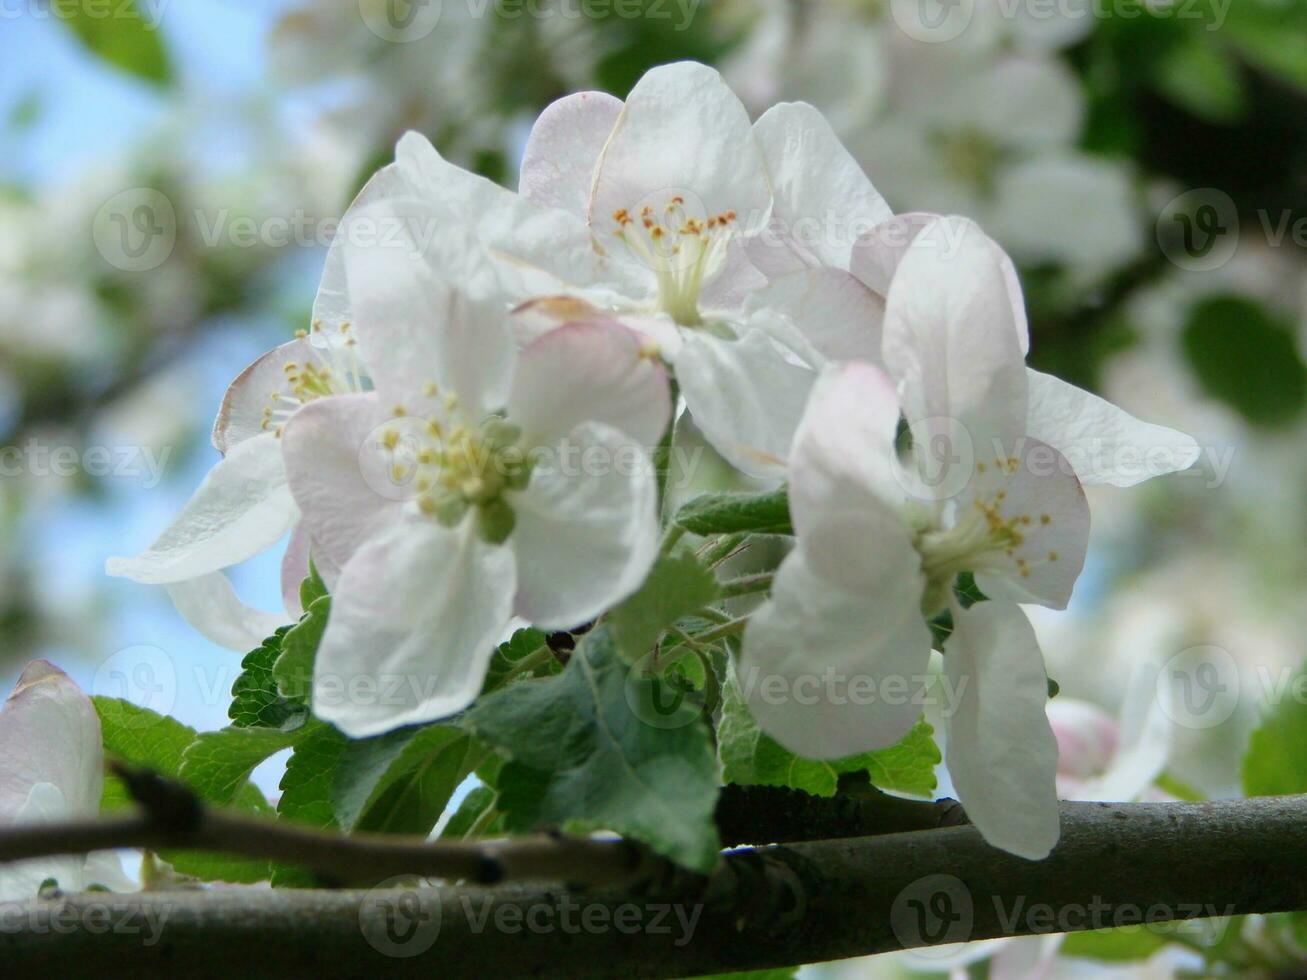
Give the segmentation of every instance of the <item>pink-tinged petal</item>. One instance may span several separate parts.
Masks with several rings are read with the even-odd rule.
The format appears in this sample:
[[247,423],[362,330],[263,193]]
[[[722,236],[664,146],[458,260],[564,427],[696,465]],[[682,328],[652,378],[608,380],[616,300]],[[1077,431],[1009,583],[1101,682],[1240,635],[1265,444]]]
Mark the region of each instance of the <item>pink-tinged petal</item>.
[[889,219],[893,213],[819,111],[807,103],[784,103],[771,107],[753,126],[767,165],[775,199],[772,227],[780,226],[781,239],[772,241],[807,258],[809,264],[848,270],[852,246],[861,234]]
[[1004,270],[1006,259],[1001,249],[974,224],[963,219],[947,218],[931,223],[919,233],[903,257],[890,285],[884,328],[884,361],[899,388],[904,413],[910,424],[927,423],[929,434],[913,429],[919,447],[928,447],[937,425],[963,426],[975,447],[1012,443],[1026,431],[1026,376],[1019,329]]
[[646,351],[644,339],[614,321],[570,324],[549,332],[522,351],[508,401],[508,417],[522,428],[527,445],[551,444],[582,423],[590,421],[612,426],[652,452],[667,427],[672,409],[666,373],[660,361]]
[[954,631],[945,646],[945,672],[956,701],[955,711],[947,720],[945,762],[968,816],[989,844],[1030,860],[1044,859],[1056,843],[1060,833],[1056,791],[1057,744],[1045,714],[1047,676],[1034,632],[1021,609],[1012,603],[990,601],[976,604],[967,610],[954,608]]
[[[743,306],[750,295],[767,284],[768,278],[753,262],[747,243],[735,236],[728,242],[724,259],[719,267],[703,285],[699,299],[699,309],[707,311],[734,311]],[[706,317],[711,318],[713,313],[709,312]]]
[[817,372],[776,339],[778,332],[751,326],[737,339],[724,339],[702,329],[684,331],[682,347],[673,360],[682,395],[698,427],[715,450],[740,471],[761,479],[783,479],[791,444]]
[[609,324],[615,320],[623,326],[643,336],[656,345],[659,354],[673,358],[681,346],[680,331],[672,319],[665,314],[651,313],[612,312],[578,296],[559,295],[541,297],[527,301],[514,309],[510,318],[510,326],[519,349],[524,348],[551,331],[568,324]]
[[306,337],[285,343],[262,355],[247,367],[232,381],[224,395],[212,432],[212,444],[224,456],[233,445],[267,432],[264,412],[275,407],[274,396],[280,397],[290,391],[285,368],[288,363],[302,364],[316,359],[314,348]]
[[633,88],[600,157],[588,211],[592,227],[603,240],[614,227],[611,216],[621,208],[636,213],[643,204],[661,208],[675,195],[685,198],[687,211],[697,218],[734,210],[736,228],[745,236],[765,226],[772,204],[765,165],[752,130],[747,111],[714,69],[688,61],[653,68]]
[[918,559],[900,524],[873,513],[826,514],[822,523],[800,538],[800,545],[783,561],[775,580],[772,598],[754,613],[744,636],[742,656],[736,666],[736,679],[760,727],[788,749],[808,758],[837,758],[892,744],[912,726],[921,709],[907,693],[921,686],[926,676],[930,653],[930,633],[919,611],[923,588]]
[[91,701],[66,674],[45,660],[31,661],[0,710],[0,825],[16,821],[35,785],[45,783],[56,787],[62,796],[68,818],[86,818],[98,814],[103,775],[103,756],[99,718]]
[[858,360],[880,363],[885,301],[850,274],[833,268],[820,268],[791,273],[776,279],[750,296],[747,310],[770,309],[788,317],[817,354],[824,359],[841,361]]
[[545,108],[532,127],[523,155],[518,192],[526,199],[545,206],[561,208],[584,217],[592,186],[595,165],[622,109],[622,101],[602,92],[591,91],[572,94],[557,100]]
[[249,606],[238,597],[226,575],[220,571],[165,586],[174,606],[185,621],[205,638],[226,649],[244,653],[256,648],[279,627],[293,621],[299,614],[265,612]]
[[482,541],[471,519],[452,529],[419,515],[409,514],[393,521],[363,546],[345,566],[333,597],[326,629],[315,660],[312,705],[314,713],[354,738],[376,735],[406,724],[432,721],[461,711],[477,697],[496,641],[511,616],[516,579],[512,550]]
[[963,520],[979,501],[993,518],[1012,528],[1020,541],[1007,551],[995,552],[975,570],[978,587],[988,596],[1065,609],[1084,562],[1088,546],[1090,515],[1085,493],[1066,460],[1054,448],[1031,438],[1022,441],[1012,472],[1004,472],[999,462],[993,459],[983,472],[975,475],[958,501]]
[[274,545],[298,521],[299,513],[288,487],[278,440],[270,432],[235,444],[211,470],[173,522],[146,551],[132,558],[110,558],[106,564],[106,573],[148,584],[167,584],[191,579],[238,563]]
[[512,375],[515,350],[501,302],[477,301],[434,273],[422,257],[394,247],[345,245],[345,261],[355,318],[354,329],[360,352],[381,398],[417,412],[435,384],[440,394],[455,393],[465,410],[476,418],[503,407]]
[[280,583],[284,607],[288,616],[293,620],[299,618],[303,612],[300,600],[300,586],[309,573],[311,540],[302,522],[292,530],[280,568]]
[[882,514],[889,523],[898,524],[904,492],[896,474],[898,470],[895,441],[900,411],[893,386],[883,371],[871,364],[855,362],[828,368],[818,380],[795,437],[791,463],[790,508],[796,532],[802,537],[835,513]]
[[509,543],[517,557],[518,592],[515,605],[517,614],[544,629],[566,629],[585,623],[638,589],[656,557],[659,540],[656,487],[648,446],[609,426],[591,422],[576,427],[536,461],[527,490],[509,496],[517,519]]
[[290,489],[303,512],[303,526],[321,555],[330,564],[342,568],[357,550],[389,522],[394,521],[406,495],[385,483],[384,467],[368,465],[380,458],[375,448],[383,423],[392,416],[382,408],[374,393],[333,397],[313,402],[301,409],[286,426],[282,443]]
[[1030,435],[1054,446],[1068,459],[1082,483],[1129,487],[1153,477],[1187,469],[1199,459],[1200,449],[1191,437],[1170,428],[1141,421],[1103,398],[1078,388],[1053,376],[1030,370],[1027,430]]

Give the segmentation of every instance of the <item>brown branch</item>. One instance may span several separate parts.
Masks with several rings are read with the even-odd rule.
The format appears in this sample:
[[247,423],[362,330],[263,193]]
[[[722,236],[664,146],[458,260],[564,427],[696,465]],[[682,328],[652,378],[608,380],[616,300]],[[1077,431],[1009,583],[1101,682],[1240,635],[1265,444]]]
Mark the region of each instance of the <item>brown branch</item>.
[[672,977],[776,967],[893,950],[907,946],[1214,916],[1307,909],[1307,796],[1191,804],[1063,804],[1061,841],[1049,859],[1032,863],[988,847],[971,826],[762,848],[727,854],[707,881],[682,881],[676,891],[633,888],[579,892],[558,887],[445,887],[356,891],[240,889],[126,895],[82,894],[0,907],[0,958],[8,975],[248,977],[475,977],[504,975],[567,978]]

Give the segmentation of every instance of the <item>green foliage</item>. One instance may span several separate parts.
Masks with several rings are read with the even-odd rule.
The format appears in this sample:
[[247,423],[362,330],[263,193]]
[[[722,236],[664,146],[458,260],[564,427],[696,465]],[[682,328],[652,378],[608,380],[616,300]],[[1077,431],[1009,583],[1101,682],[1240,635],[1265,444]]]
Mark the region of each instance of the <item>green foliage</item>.
[[282,643],[290,627],[279,630],[241,661],[242,672],[232,687],[233,701],[228,710],[228,716],[236,727],[263,728],[289,730],[299,727],[308,717],[307,707],[304,703],[283,698],[278,691],[273,671],[278,658],[282,655]]
[[676,523],[694,534],[705,535],[733,533],[792,534],[787,489],[782,488],[763,493],[715,493],[698,496],[681,507],[675,517]]
[[494,788],[483,785],[474,788],[465,796],[441,832],[440,838],[456,840],[498,832],[501,828],[501,822],[497,815],[493,816],[498,795]]
[[1132,926],[1119,929],[1096,930],[1067,934],[1060,951],[1065,956],[1080,957],[1110,962],[1126,962],[1147,959],[1167,944],[1168,940],[1164,934]]
[[[334,774],[349,741],[335,729],[326,725],[319,725],[297,743],[291,755],[279,786],[281,794],[277,804],[278,817],[325,829],[338,829],[332,800]],[[314,876],[298,868],[274,864],[272,870],[273,887],[312,887],[318,884]]]
[[[524,669],[523,660],[537,654],[546,646],[546,634],[535,628],[524,628],[516,631],[509,640],[498,647],[489,664],[482,693],[488,693],[501,687],[508,679]],[[552,655],[543,659],[528,672],[534,676],[543,676],[561,671],[561,664]]]
[[[183,772],[186,753],[198,738],[195,731],[172,718],[160,715],[120,699],[92,697],[101,725],[104,747],[108,754],[122,761],[185,783],[207,802],[250,812],[267,812],[269,807],[261,792],[245,779],[232,789],[220,780],[191,784]],[[160,855],[180,873],[202,879],[244,883],[265,880],[268,875],[267,862],[204,852],[178,851]],[[110,812],[135,806],[119,779],[107,775],[101,802],[101,811]]]
[[641,588],[611,612],[612,629],[620,652],[633,662],[649,652],[665,630],[681,619],[691,615],[716,599],[719,593],[714,575],[691,554],[684,552],[676,555],[660,558]]
[[1206,393],[1239,411],[1249,422],[1264,426],[1285,425],[1298,417],[1307,403],[1307,369],[1299,354],[1293,329],[1273,318],[1259,305],[1237,296],[1217,296],[1198,303],[1191,312],[1182,335],[1183,352]]
[[360,830],[395,833],[426,834],[433,828],[452,795],[483,754],[462,729],[447,725],[403,728],[374,738],[348,742],[341,754],[331,790],[332,804],[337,825],[344,831]]
[[292,746],[314,727],[309,725],[290,732],[273,729],[232,727],[198,735],[184,751],[178,773],[181,779],[207,801],[220,805],[229,805],[248,783],[249,776],[258,765],[276,753]]
[[310,696],[314,662],[317,650],[325,630],[330,610],[330,597],[324,595],[312,600],[299,622],[283,636],[281,646],[281,652],[272,669],[272,675],[278,696],[293,703],[307,704]]
[[587,636],[560,675],[537,682],[511,685],[483,699],[466,714],[465,723],[482,740],[510,757],[496,780],[507,831],[523,831],[542,826],[560,826],[578,831],[605,828],[643,841],[661,853],[689,867],[705,871],[714,863],[719,845],[712,816],[718,791],[718,769],[707,724],[699,711],[683,700],[666,712],[654,707],[654,684],[622,662],[609,629],[603,625]]
[[1307,672],[1301,670],[1292,680],[1281,698],[1269,708],[1257,729],[1252,733],[1242,766],[1242,781],[1245,796],[1289,795],[1307,793],[1307,696]]
[[749,711],[735,679],[731,675],[723,686],[722,715],[717,734],[724,779],[729,782],[747,785],[784,786],[820,796],[833,796],[840,774],[866,771],[872,784],[882,789],[922,796],[930,796],[936,785],[934,770],[941,757],[932,737],[933,729],[923,718],[897,743],[882,749],[832,761],[809,760],[796,756],[760,730]]
[[163,85],[172,81],[172,69],[156,25],[146,16],[153,6],[143,10],[136,0],[113,0],[106,4],[89,4],[81,0],[52,0],[51,7],[56,19],[67,27],[85,48],[105,62],[148,82]]

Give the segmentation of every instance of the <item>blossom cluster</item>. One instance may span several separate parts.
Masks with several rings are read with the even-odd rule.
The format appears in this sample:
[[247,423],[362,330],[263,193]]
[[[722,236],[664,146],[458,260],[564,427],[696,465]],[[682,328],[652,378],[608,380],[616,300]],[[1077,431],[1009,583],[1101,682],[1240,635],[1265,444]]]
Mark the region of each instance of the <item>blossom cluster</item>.
[[[404,704],[317,700],[314,713],[355,738],[455,715],[478,698],[494,646],[517,618],[545,630],[568,630],[595,620],[641,587],[659,553],[665,509],[656,460],[673,427],[690,419],[715,450],[743,475],[787,487],[795,542],[745,630],[734,669],[795,681],[832,670],[880,679],[923,675],[933,650],[931,623],[952,614],[943,663],[961,699],[945,723],[946,764],[968,815],[993,845],[1036,859],[1057,842],[1057,746],[1045,712],[1048,688],[1042,656],[1021,603],[1065,608],[1084,560],[1090,523],[1083,483],[1126,485],[1192,465],[1199,449],[1186,435],[1140,421],[1092,394],[1026,367],[1030,333],[1014,263],[972,220],[924,213],[894,214],[817,109],[801,102],[776,105],[754,121],[714,69],[685,62],[648,71],[624,101],[591,91],[550,104],[530,131],[516,193],[448,163],[425,138],[410,132],[351,204],[328,255],[310,330],[258,359],[230,384],[212,433],[221,458],[171,526],[140,556],[110,560],[109,573],[168,587],[181,611],[205,634],[248,649],[283,619],[244,608],[221,571],[290,537],[282,574],[287,615],[300,613],[296,587],[312,566],[331,590],[331,610],[313,668],[319,678],[423,676]],[[749,704],[761,729],[802,757],[837,758],[895,743],[917,720],[913,702],[757,698]],[[964,607],[954,585],[967,572],[988,600]],[[354,223],[388,234],[351,235]]]

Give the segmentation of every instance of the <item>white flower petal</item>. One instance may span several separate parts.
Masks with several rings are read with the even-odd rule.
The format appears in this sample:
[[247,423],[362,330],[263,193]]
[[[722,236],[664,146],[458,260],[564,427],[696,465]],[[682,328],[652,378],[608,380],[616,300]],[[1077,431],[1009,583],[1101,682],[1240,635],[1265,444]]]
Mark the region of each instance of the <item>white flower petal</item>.
[[240,562],[268,548],[288,532],[300,515],[288,487],[279,442],[270,432],[233,445],[211,470],[173,522],[145,552],[133,558],[110,558],[106,564],[106,573],[148,584],[166,584],[191,579]]
[[311,556],[311,540],[307,531],[302,522],[292,530],[281,565],[280,574],[280,583],[283,603],[287,616],[292,620],[298,619],[303,612],[300,600],[300,586],[309,573],[309,564]]
[[1175,737],[1174,724],[1171,720],[1170,706],[1161,699],[1170,694],[1170,686],[1157,684],[1158,667],[1154,664],[1141,663],[1132,674],[1121,710],[1121,721],[1115,754],[1101,775],[1087,786],[1087,792],[1082,798],[1104,801],[1129,801],[1142,798],[1165,770]]
[[288,422],[281,442],[291,491],[303,512],[303,525],[316,547],[315,561],[342,568],[360,546],[388,522],[396,519],[404,494],[385,494],[386,487],[374,485],[377,474],[365,473],[361,456],[367,451],[368,440],[376,438],[379,426],[391,416],[381,408],[374,393],[325,398],[305,406]]
[[[893,216],[889,207],[817,109],[805,103],[781,103],[766,111],[754,125],[754,132],[767,166],[774,194],[772,229],[781,231],[783,245],[811,258],[810,264],[848,270],[851,250],[859,236]],[[760,246],[764,249],[781,244],[770,239]],[[751,256],[759,246],[751,242]]]
[[524,198],[545,206],[562,208],[584,217],[592,186],[595,164],[614,127],[622,108],[622,101],[602,92],[590,91],[572,94],[557,100],[545,108],[532,127],[523,155],[520,171],[519,192]]
[[1020,332],[1006,278],[1003,251],[974,224],[963,219],[943,218],[920,231],[902,259],[889,289],[884,330],[884,360],[890,374],[898,383],[905,417],[913,424],[927,420],[950,420],[965,428],[978,452],[998,442],[1009,446],[1024,432],[1026,415],[1026,371],[1019,342]]
[[792,440],[817,374],[778,342],[773,331],[750,327],[736,340],[723,339],[701,329],[683,331],[683,346],[674,359],[675,373],[685,402],[706,439],[726,460],[746,474],[763,479],[782,479]]
[[1153,477],[1187,469],[1199,459],[1200,449],[1191,437],[1170,428],[1141,421],[1102,398],[1050,375],[1028,370],[1029,394],[1027,432],[1056,448],[1068,459],[1082,483],[1129,487]]
[[518,592],[514,611],[542,629],[562,629],[581,625],[633,592],[645,578],[658,550],[657,491],[647,445],[632,441],[631,437],[606,425],[591,422],[579,425],[534,466],[527,490],[508,497],[517,519],[509,543],[517,557]]
[[893,387],[883,371],[871,364],[856,362],[827,368],[816,384],[794,440],[789,491],[790,510],[796,531],[801,538],[831,515],[842,512],[882,514],[896,524],[904,491],[895,476],[897,465],[895,441],[900,412]]
[[287,613],[270,613],[250,607],[239,598],[226,575],[221,572],[215,572],[165,586],[174,606],[185,621],[205,638],[226,649],[244,653],[256,648],[278,628],[292,619]]
[[103,756],[100,724],[93,703],[67,675],[45,660],[33,660],[26,668],[0,711],[0,825],[16,821],[35,785],[45,782],[59,789],[67,817],[84,818],[98,814],[103,776]]
[[508,547],[487,544],[478,536],[470,519],[452,530],[415,514],[391,523],[359,549],[342,571],[314,668],[313,712],[354,738],[375,735],[406,724],[430,721],[456,713],[477,698],[496,640],[511,616],[515,579],[513,554]]
[[835,268],[819,268],[791,273],[776,279],[750,296],[746,308],[748,312],[770,309],[789,318],[820,358],[836,360],[860,360],[880,363],[885,301],[852,275]]
[[413,409],[432,383],[438,386],[441,394],[452,393],[475,418],[505,405],[516,352],[502,304],[476,301],[434,273],[425,261],[401,248],[346,246],[345,260],[355,318],[353,330],[379,396]]
[[1030,860],[1043,859],[1056,843],[1060,832],[1055,784],[1057,745],[1045,714],[1047,678],[1034,631],[1019,607],[1008,602],[981,602],[966,610],[954,608],[954,631],[945,646],[945,672],[957,699],[956,711],[947,721],[946,765],[967,815],[989,844]]
[[615,321],[575,323],[552,330],[521,351],[507,406],[508,418],[522,427],[526,445],[552,443],[583,422],[596,421],[620,430],[651,452],[665,431],[670,418],[671,400],[665,371],[660,361],[643,353],[644,339]]
[[995,561],[1000,565],[976,570],[976,583],[987,596],[1005,598],[1017,602],[1031,602],[1057,609],[1065,609],[1083,564],[1088,545],[1090,513],[1083,489],[1065,459],[1047,444],[1027,438],[1021,444],[1014,473],[1003,473],[996,462],[972,478],[959,503],[964,513],[974,498],[987,502],[1004,521],[1018,521],[1016,528],[1022,542]]
[[259,357],[239,374],[226,390],[212,430],[212,444],[224,456],[232,445],[266,433],[264,411],[273,407],[272,395],[286,392],[288,387],[285,365],[291,362],[299,363],[316,360],[313,346],[306,337],[280,345]]
[[[52,855],[15,862],[0,864],[0,902],[22,902],[36,898],[42,884],[49,879],[55,879],[61,888],[74,892],[82,889],[85,858],[79,855]],[[15,824],[50,824],[88,815],[73,812],[59,787],[49,782],[40,782],[31,786],[11,822]]]
[[637,210],[643,204],[659,206],[676,194],[686,198],[688,211],[695,197],[708,215],[735,210],[737,230],[746,236],[765,226],[769,216],[771,198],[765,165],[753,134],[747,111],[714,69],[696,63],[682,62],[650,69],[632,89],[598,163],[589,211],[591,225],[601,232],[608,230],[612,214],[622,208]]
[[[873,514],[834,514],[800,539],[800,545],[782,562],[773,587],[773,597],[755,612],[743,638],[743,650],[735,674],[756,721],[768,734],[795,753],[810,758],[837,758],[892,744],[908,730],[920,713],[920,706],[893,693],[914,689],[913,679],[925,676],[930,654],[930,633],[919,611],[923,586],[917,556],[897,519],[877,519]],[[842,577],[835,581],[822,572],[837,569]]]

